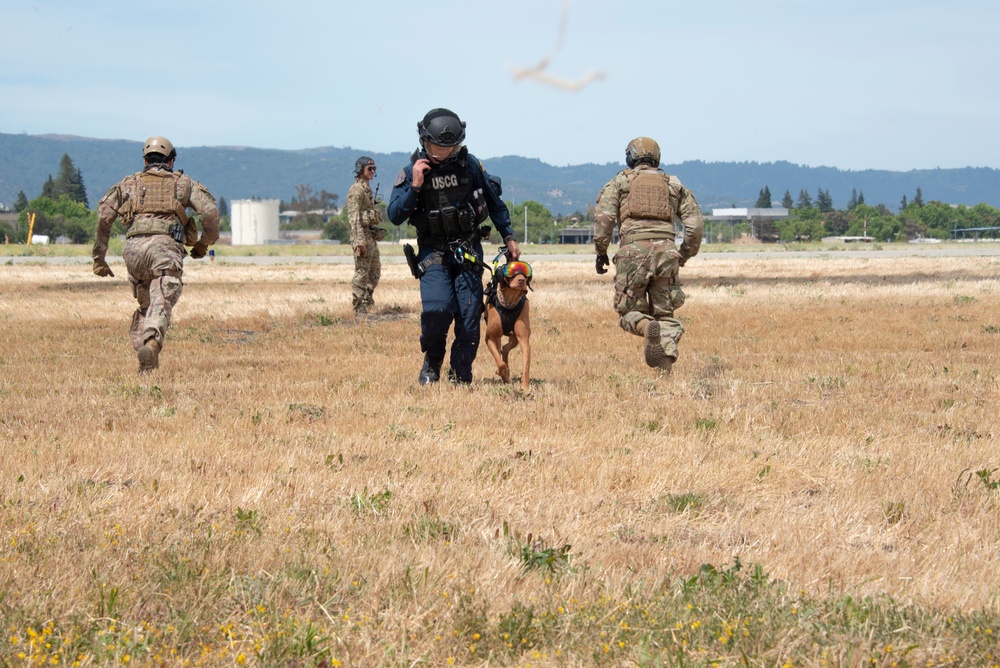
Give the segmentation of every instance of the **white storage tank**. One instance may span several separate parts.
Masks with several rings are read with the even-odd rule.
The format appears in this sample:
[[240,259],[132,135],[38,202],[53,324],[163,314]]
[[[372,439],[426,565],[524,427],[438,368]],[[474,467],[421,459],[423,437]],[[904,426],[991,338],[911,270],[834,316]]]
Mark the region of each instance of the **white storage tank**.
[[264,200],[245,199],[232,201],[230,207],[233,245],[263,245],[269,240],[277,240],[279,236],[279,207],[280,201],[276,199]]

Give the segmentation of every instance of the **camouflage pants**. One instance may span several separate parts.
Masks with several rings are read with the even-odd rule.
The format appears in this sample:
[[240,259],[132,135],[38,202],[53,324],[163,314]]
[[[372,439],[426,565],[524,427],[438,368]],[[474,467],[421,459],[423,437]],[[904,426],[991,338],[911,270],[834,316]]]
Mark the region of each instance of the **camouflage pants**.
[[355,270],[352,281],[352,305],[355,311],[367,311],[374,307],[373,294],[380,280],[381,272],[380,255],[377,242],[370,238],[366,242],[366,252],[364,256],[355,258]]
[[139,304],[133,315],[130,333],[133,348],[137,350],[150,338],[155,338],[163,347],[165,335],[170,323],[171,312],[181,296],[183,284],[181,278],[185,253],[184,247],[167,234],[126,238],[123,248],[123,256],[133,287],[133,293]]
[[675,309],[684,304],[685,296],[677,279],[680,257],[673,240],[647,240],[633,242],[621,247],[613,260],[616,266],[614,308],[620,316],[619,325],[625,331],[642,337],[640,322],[653,320],[660,321],[662,347],[667,355],[676,360],[678,355],[678,344],[684,332],[683,324],[674,317]]

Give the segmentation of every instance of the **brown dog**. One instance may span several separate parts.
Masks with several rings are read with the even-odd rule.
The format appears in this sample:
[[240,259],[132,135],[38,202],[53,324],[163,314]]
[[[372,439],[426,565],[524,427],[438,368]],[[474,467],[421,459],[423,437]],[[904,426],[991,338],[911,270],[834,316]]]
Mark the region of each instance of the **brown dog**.
[[[531,279],[531,268],[526,262],[514,261],[497,268],[485,295],[486,344],[497,365],[497,373],[505,384],[511,382],[508,353],[520,344],[522,352],[523,366],[521,380],[521,389],[526,394],[530,393],[530,307],[527,297]],[[501,345],[503,336],[508,337],[507,343]]]

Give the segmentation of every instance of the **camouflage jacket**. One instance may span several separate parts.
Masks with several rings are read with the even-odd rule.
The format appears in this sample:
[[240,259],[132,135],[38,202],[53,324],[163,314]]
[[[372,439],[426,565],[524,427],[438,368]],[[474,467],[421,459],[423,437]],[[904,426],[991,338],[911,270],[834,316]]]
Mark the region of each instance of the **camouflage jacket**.
[[345,206],[350,227],[350,239],[352,247],[356,248],[363,245],[368,245],[375,242],[373,229],[382,223],[381,212],[375,205],[374,197],[369,184],[365,179],[357,177],[348,192]]
[[[676,233],[675,219],[679,218],[684,228],[683,239],[679,252],[685,260],[697,254],[702,240],[704,225],[700,208],[693,194],[675,177],[666,174],[661,170],[641,164],[635,168],[620,171],[601,190],[596,200],[594,241],[598,256],[606,254],[613,235],[615,224],[619,224],[619,236],[624,244],[631,240],[661,238],[674,240]],[[637,184],[645,184],[641,197],[633,197],[633,189],[638,190]]]
[[[141,172],[126,177],[107,191],[98,204],[98,218],[92,255],[94,259],[105,259],[112,226],[116,219],[129,217],[130,205],[138,200],[137,186]],[[192,209],[199,214],[202,228],[200,242],[207,246],[217,242],[219,235],[219,211],[214,197],[204,186],[181,173],[175,173],[175,198],[182,207]],[[128,228],[145,219],[160,219],[167,223],[182,222],[177,215],[172,213],[146,214],[139,213],[131,220],[121,220]],[[170,170],[160,165],[150,165],[143,172],[170,172]]]

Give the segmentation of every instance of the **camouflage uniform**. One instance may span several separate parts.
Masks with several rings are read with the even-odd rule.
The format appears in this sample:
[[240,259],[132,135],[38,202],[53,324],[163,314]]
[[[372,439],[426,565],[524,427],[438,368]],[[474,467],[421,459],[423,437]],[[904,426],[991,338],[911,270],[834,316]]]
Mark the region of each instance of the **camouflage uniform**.
[[[377,241],[381,239],[383,233],[378,227],[382,221],[381,212],[375,205],[375,201],[368,181],[360,176],[355,179],[347,194],[346,208],[350,229],[351,244],[355,251],[355,270],[352,282],[352,305],[356,313],[365,313],[374,307],[373,293],[379,282],[381,274],[380,256]],[[366,248],[364,255],[358,256],[357,249],[362,246]]]
[[[677,345],[684,331],[682,323],[674,317],[674,310],[684,303],[684,294],[677,279],[679,266],[698,253],[703,234],[703,222],[699,206],[692,193],[683,186],[678,179],[644,163],[639,163],[633,168],[622,170],[603,187],[597,199],[595,214],[595,245],[598,256],[605,256],[617,221],[619,225],[620,248],[614,259],[616,274],[613,306],[620,316],[619,325],[626,332],[644,336],[651,321],[658,321],[662,350],[672,363],[678,356]],[[678,251],[675,240],[675,221],[678,216],[684,228],[683,241]]]
[[[135,297],[139,305],[133,315],[130,331],[132,345],[137,352],[150,341],[155,340],[158,350],[162,348],[173,308],[179,300],[182,290],[183,261],[187,254],[183,244],[175,240],[168,231],[171,224],[183,222],[184,209],[192,208],[199,214],[202,230],[200,240],[192,221],[185,227],[188,235],[185,242],[199,250],[202,258],[207,247],[217,241],[219,234],[219,213],[214,197],[199,183],[181,173],[174,173],[166,164],[151,164],[141,172],[128,176],[108,190],[99,203],[96,236],[92,254],[96,267],[105,262],[111,228],[116,219],[121,218],[126,228],[126,239],[123,246],[123,256]],[[140,203],[146,193],[139,176],[146,174],[172,180],[172,194],[168,180],[166,191],[182,209],[174,212],[144,212]]]

